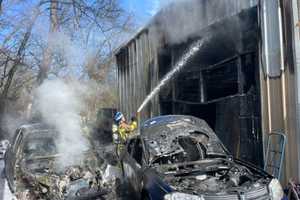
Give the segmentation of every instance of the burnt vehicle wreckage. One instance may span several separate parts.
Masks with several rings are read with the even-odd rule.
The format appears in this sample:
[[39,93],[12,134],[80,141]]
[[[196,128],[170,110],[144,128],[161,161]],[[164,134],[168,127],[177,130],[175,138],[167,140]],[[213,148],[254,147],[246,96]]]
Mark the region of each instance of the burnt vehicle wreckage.
[[115,183],[115,178],[110,178],[104,181],[105,171],[110,163],[115,161],[107,159],[107,154],[102,150],[91,148],[85,150],[77,162],[63,167],[58,164],[60,156],[57,151],[57,145],[55,141],[59,134],[53,129],[41,124],[34,124],[32,125],[24,125],[17,129],[12,142],[5,155],[5,173],[10,190],[15,194],[16,198],[22,200],[43,199],[60,200],[64,199],[71,200],[100,199],[116,199],[116,194],[114,189]]
[[21,126],[17,131],[5,155],[5,173],[10,189],[19,200],[39,199],[64,200],[107,199],[141,199],[166,200],[189,199],[196,200],[219,199],[280,199],[283,194],[280,183],[270,175],[252,165],[233,158],[212,130],[205,121],[191,116],[167,115],[149,119],[141,126],[140,134],[130,138],[120,154],[119,170],[122,169],[122,176],[114,172],[111,178],[106,178],[108,166],[118,165],[111,152],[112,148],[97,149],[93,147],[86,150],[78,162],[62,167],[57,164],[59,157],[55,140],[59,136],[55,130],[44,125],[38,124]]
[[129,141],[121,156],[124,173],[124,184],[131,195],[131,199],[157,199],[168,200],[187,199],[196,200],[219,199],[282,199],[283,192],[279,181],[268,174],[252,165],[233,158],[228,152],[215,134],[205,121],[191,116],[168,115],[153,118],[145,122],[141,129],[140,135],[133,138]]

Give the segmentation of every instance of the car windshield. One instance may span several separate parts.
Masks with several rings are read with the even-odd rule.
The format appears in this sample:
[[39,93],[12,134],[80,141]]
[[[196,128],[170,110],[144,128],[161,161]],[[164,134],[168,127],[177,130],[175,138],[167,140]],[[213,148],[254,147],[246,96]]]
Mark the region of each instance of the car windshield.
[[55,135],[57,134],[48,134],[50,135],[44,134],[33,134],[33,133],[29,135],[28,136],[24,142],[24,147],[23,151],[24,153],[26,158],[31,158],[47,156],[53,156],[57,154],[58,153],[57,148],[55,141]]

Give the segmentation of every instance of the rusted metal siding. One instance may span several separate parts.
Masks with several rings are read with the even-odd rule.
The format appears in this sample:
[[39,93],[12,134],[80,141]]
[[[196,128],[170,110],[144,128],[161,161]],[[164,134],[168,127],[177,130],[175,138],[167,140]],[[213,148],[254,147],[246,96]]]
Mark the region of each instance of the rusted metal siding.
[[[299,180],[299,163],[298,159],[299,153],[299,146],[297,128],[297,104],[296,100],[297,93],[295,93],[297,81],[295,74],[295,67],[293,45],[295,39],[292,33],[296,22],[293,21],[293,12],[292,1],[285,1],[280,1],[281,5],[283,28],[283,37],[284,45],[283,49],[284,55],[284,67],[280,77],[272,78],[265,76],[262,66],[260,69],[261,79],[261,101],[262,109],[261,107],[263,131],[265,139],[271,131],[284,131],[287,137],[287,143],[285,153],[284,163],[281,181],[285,186],[290,178],[297,179]],[[272,41],[276,43],[280,41]]]

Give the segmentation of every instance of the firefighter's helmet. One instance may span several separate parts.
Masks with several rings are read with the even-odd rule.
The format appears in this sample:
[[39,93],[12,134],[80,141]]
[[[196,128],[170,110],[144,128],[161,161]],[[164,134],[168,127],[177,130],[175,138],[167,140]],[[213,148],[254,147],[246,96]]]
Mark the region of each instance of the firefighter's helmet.
[[119,123],[124,116],[123,115],[121,112],[117,112],[114,117],[114,121],[117,123]]

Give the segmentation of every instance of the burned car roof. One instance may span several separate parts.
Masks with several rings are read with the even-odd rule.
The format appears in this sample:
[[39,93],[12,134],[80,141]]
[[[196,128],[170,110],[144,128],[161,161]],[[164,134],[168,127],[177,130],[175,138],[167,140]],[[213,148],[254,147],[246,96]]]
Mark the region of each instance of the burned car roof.
[[176,144],[176,139],[180,137],[186,137],[186,136],[194,138],[205,146],[207,150],[207,155],[228,155],[228,152],[213,131],[204,120],[199,119],[191,116],[177,115],[168,115],[156,117],[146,121],[141,128],[141,136],[145,142],[150,148],[151,153],[157,156],[169,153],[178,151],[181,146]]

